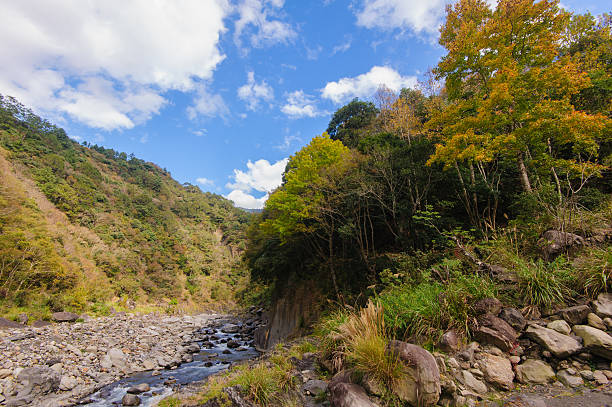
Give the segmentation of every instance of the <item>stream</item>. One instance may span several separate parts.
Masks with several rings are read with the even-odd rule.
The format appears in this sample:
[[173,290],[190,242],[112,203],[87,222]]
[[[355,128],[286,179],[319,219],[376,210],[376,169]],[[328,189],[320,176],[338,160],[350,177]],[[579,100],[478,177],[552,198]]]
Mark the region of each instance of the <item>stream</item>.
[[[193,354],[193,362],[184,363],[175,368],[162,370],[156,372],[150,371],[137,373],[110,384],[84,399],[80,404],[92,407],[121,406],[123,398],[131,387],[145,383],[149,385],[150,390],[137,394],[141,402],[140,406],[151,406],[173,393],[177,387],[203,380],[212,375],[228,368],[234,363],[258,357],[259,353],[253,346],[251,338],[247,339],[239,333],[230,332],[223,328],[206,328],[201,331],[206,334],[205,340],[193,342],[200,346],[200,352]],[[228,342],[232,342],[233,348],[228,347]],[[236,341],[239,345],[236,349]]]

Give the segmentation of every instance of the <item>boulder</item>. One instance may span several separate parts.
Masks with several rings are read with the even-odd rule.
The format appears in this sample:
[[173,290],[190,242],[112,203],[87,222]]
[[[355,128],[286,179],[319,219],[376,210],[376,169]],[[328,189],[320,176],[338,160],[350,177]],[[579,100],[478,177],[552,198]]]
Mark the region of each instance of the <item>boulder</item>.
[[117,348],[111,348],[108,352],[103,358],[100,364],[102,367],[108,370],[114,367],[122,370],[126,369],[127,365],[127,361],[126,356],[123,351]]
[[62,376],[60,381],[59,388],[60,390],[64,391],[68,391],[73,389],[77,386],[78,382],[76,378],[72,376]]
[[127,393],[132,394],[138,394],[146,392],[150,390],[150,385],[146,383],[141,383],[139,384],[128,388]]
[[470,371],[466,370],[461,370],[456,376],[459,382],[470,392],[475,393],[481,395],[487,393],[488,389],[485,383],[475,377]]
[[572,328],[575,334],[583,339],[585,347],[592,353],[612,361],[612,337],[602,330],[586,325],[577,325]]
[[440,385],[440,373],[435,358],[426,350],[419,346],[396,340],[392,340],[387,347],[387,353],[398,356],[405,366],[407,375],[398,383],[394,387],[394,392],[403,400],[415,406],[433,406],[438,402],[441,390]]
[[514,308],[505,308],[500,311],[499,317],[506,322],[517,332],[521,332],[525,328],[526,324],[526,320],[520,311]]
[[335,407],[377,407],[368,397],[364,389],[356,384],[348,383],[338,383],[330,388],[330,394],[331,404]]
[[486,353],[480,361],[480,368],[484,373],[485,380],[490,383],[502,389],[507,390],[511,389],[513,385],[514,375],[511,362],[504,357],[487,354]]
[[61,376],[55,371],[49,367],[45,366],[36,366],[23,369],[16,376],[16,380],[20,387],[18,393],[18,397],[45,395],[58,389],[61,381]]
[[565,321],[572,325],[580,324],[584,322],[591,311],[591,308],[587,305],[579,305],[559,310],[558,313]]
[[602,293],[598,296],[597,300],[593,301],[593,307],[596,314],[602,318],[612,318],[612,293]]
[[502,303],[498,299],[494,298],[486,298],[476,302],[473,306],[473,308],[475,315],[480,315],[489,313],[497,316],[500,312],[502,308]]
[[52,314],[52,320],[56,322],[74,322],[81,317],[77,314],[69,312],[56,312]]
[[544,232],[539,242],[542,252],[543,258],[550,259],[555,257],[563,252],[575,247],[582,246],[585,244],[585,239],[578,235],[572,233],[554,230],[549,230]]
[[579,376],[575,375],[569,369],[565,369],[558,372],[557,375],[558,380],[563,384],[568,387],[573,387],[571,388],[582,386],[584,383],[583,379]]
[[564,335],[569,335],[571,331],[571,328],[569,324],[564,320],[556,320],[547,324],[547,328],[554,330]]
[[551,329],[534,325],[530,325],[525,332],[527,336],[544,347],[555,356],[559,358],[565,358],[571,355],[578,353],[582,348],[581,344],[575,339]]
[[596,383],[598,385],[604,385],[609,383],[609,380],[604,373],[600,370],[597,370],[593,372],[593,379]]
[[443,334],[437,345],[438,348],[444,352],[451,353],[457,351],[459,343],[457,335],[454,330],[450,330]]
[[303,393],[314,396],[317,396],[327,391],[328,386],[327,382],[320,380],[309,380],[303,385],[301,389]]
[[186,347],[186,351],[190,353],[197,353],[201,351],[200,346],[196,343],[192,343],[194,344],[191,344]]
[[518,381],[524,384],[542,384],[550,382],[554,380],[555,374],[552,368],[548,364],[543,361],[534,359],[528,359],[522,364],[516,366],[516,376]]
[[587,319],[588,325],[601,330],[606,330],[607,328],[604,322],[600,317],[593,313],[589,313],[587,317]]
[[227,347],[231,349],[234,349],[239,347],[240,345],[240,343],[234,340],[231,340],[227,342]]
[[221,330],[222,332],[232,334],[237,333],[240,331],[240,327],[238,325],[229,323],[223,326]]
[[20,324],[14,321],[3,318],[0,317],[0,329],[22,328],[24,327]]
[[142,403],[139,397],[133,394],[128,393],[122,398],[121,402],[123,406],[138,406]]
[[494,345],[503,351],[507,352],[513,349],[517,344],[517,336],[516,332],[508,323],[492,314],[485,314],[477,317],[477,326],[474,332],[474,338],[482,344]]

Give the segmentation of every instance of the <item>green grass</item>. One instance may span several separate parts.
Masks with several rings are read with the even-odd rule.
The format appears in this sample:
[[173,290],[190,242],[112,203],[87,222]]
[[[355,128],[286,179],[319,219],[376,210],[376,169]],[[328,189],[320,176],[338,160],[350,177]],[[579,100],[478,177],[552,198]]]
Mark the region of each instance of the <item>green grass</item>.
[[571,287],[575,285],[576,277],[571,266],[567,262],[563,256],[559,256],[554,262],[547,263],[540,259],[533,261],[526,260],[518,257],[516,261],[517,273],[519,279],[518,288],[518,298],[525,303],[533,306],[537,306],[546,309],[551,309],[554,305],[563,304],[572,294]]
[[588,298],[595,299],[600,292],[608,292],[612,285],[612,245],[605,248],[591,248],[574,260],[573,264],[577,273],[578,286]]

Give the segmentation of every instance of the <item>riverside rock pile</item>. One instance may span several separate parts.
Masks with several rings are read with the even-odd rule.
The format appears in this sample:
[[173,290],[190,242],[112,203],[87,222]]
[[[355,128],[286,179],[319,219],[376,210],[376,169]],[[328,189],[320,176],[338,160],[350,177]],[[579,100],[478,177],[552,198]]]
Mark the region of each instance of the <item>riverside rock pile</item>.
[[[486,299],[475,305],[474,309],[479,313],[471,330],[477,340],[461,348],[452,330],[446,333],[437,347],[447,353],[430,353],[415,345],[393,340],[390,346],[411,372],[393,391],[412,406],[465,406],[488,405],[487,398],[508,399],[509,405],[546,406],[553,399],[541,394],[523,396],[523,389],[517,394],[505,392],[516,389],[516,384],[540,386],[542,393],[553,393],[550,389],[565,389],[565,392],[584,393],[579,397],[592,398],[592,403],[581,401],[582,405],[601,405],[602,401],[612,404],[612,294],[603,293],[592,303],[561,309],[551,316],[526,319],[517,309],[505,308],[497,299]],[[375,402],[378,395],[364,379],[355,380],[346,372],[338,372],[329,385],[331,399],[339,406],[369,406],[364,402],[352,405],[351,400],[362,399],[365,391]],[[578,400],[568,399],[565,404],[557,397],[554,405],[571,405]],[[353,383],[354,386],[338,385],[334,382]],[[520,404],[511,404],[516,398],[520,398]]]
[[[0,330],[0,406],[15,406],[26,405],[53,406],[70,405],[79,399],[110,383],[135,372],[171,368],[194,359],[191,354],[199,352],[199,346],[193,342],[206,338],[206,328],[219,319],[220,315],[208,314],[193,316],[168,317],[153,314],[140,316],[119,313],[109,317],[93,319],[83,322],[67,322],[38,327],[12,325]],[[71,320],[68,315],[63,315],[67,320]]]

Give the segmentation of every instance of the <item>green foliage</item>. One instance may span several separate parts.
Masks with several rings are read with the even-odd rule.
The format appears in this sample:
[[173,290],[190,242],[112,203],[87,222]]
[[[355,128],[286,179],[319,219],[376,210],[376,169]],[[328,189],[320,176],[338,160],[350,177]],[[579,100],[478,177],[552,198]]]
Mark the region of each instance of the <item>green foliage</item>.
[[349,147],[355,147],[359,144],[360,135],[363,129],[372,123],[378,112],[373,103],[360,101],[356,98],[336,111],[331,119],[326,132],[330,135],[333,140],[340,140],[345,145]]
[[[68,138],[65,132],[37,116],[13,99],[0,95],[0,152],[16,170],[34,181],[36,186],[53,205],[67,216],[70,225],[58,221],[46,206],[27,199],[35,194],[29,185],[14,177],[9,181],[3,179],[2,186],[10,184],[12,189],[0,189],[0,263],[5,265],[5,273],[0,275],[0,288],[16,295],[20,291],[47,290],[53,294],[69,291],[74,300],[65,302],[66,307],[81,307],[123,296],[144,301],[160,301],[164,298],[177,298],[182,303],[190,304],[214,301],[211,291],[202,277],[214,274],[216,296],[223,304],[233,301],[228,286],[237,282],[226,276],[236,260],[235,254],[244,249],[244,231],[251,215],[234,207],[230,201],[188,184],[182,185],[173,180],[168,172],[151,163],[96,145],[80,145]],[[109,288],[102,300],[96,286]],[[92,233],[74,232],[80,225]],[[73,260],[63,261],[68,254]],[[67,246],[72,253],[63,253]],[[241,281],[249,277],[242,273]]]
[[571,295],[571,287],[575,278],[573,271],[564,257],[559,257],[554,261],[547,264],[543,260],[531,261],[525,260],[520,257],[516,259],[517,273],[519,279],[518,290],[518,295],[521,300],[529,304],[547,309],[551,309],[552,305],[563,304],[566,297]]
[[577,273],[577,289],[580,289],[589,298],[595,299],[599,293],[608,292],[612,286],[612,246],[601,248],[592,248],[588,250],[573,261],[573,265]]
[[[495,297],[497,293],[496,287],[488,277],[454,271],[450,273],[450,278],[444,282],[427,280],[417,285],[404,284],[390,287],[377,296],[385,312],[385,324],[394,336],[399,338],[417,340],[421,342],[433,342],[447,329],[454,328],[462,332],[469,333],[468,321],[471,314],[471,304],[483,298]],[[446,259],[437,268],[457,266],[455,262],[448,264]]]

